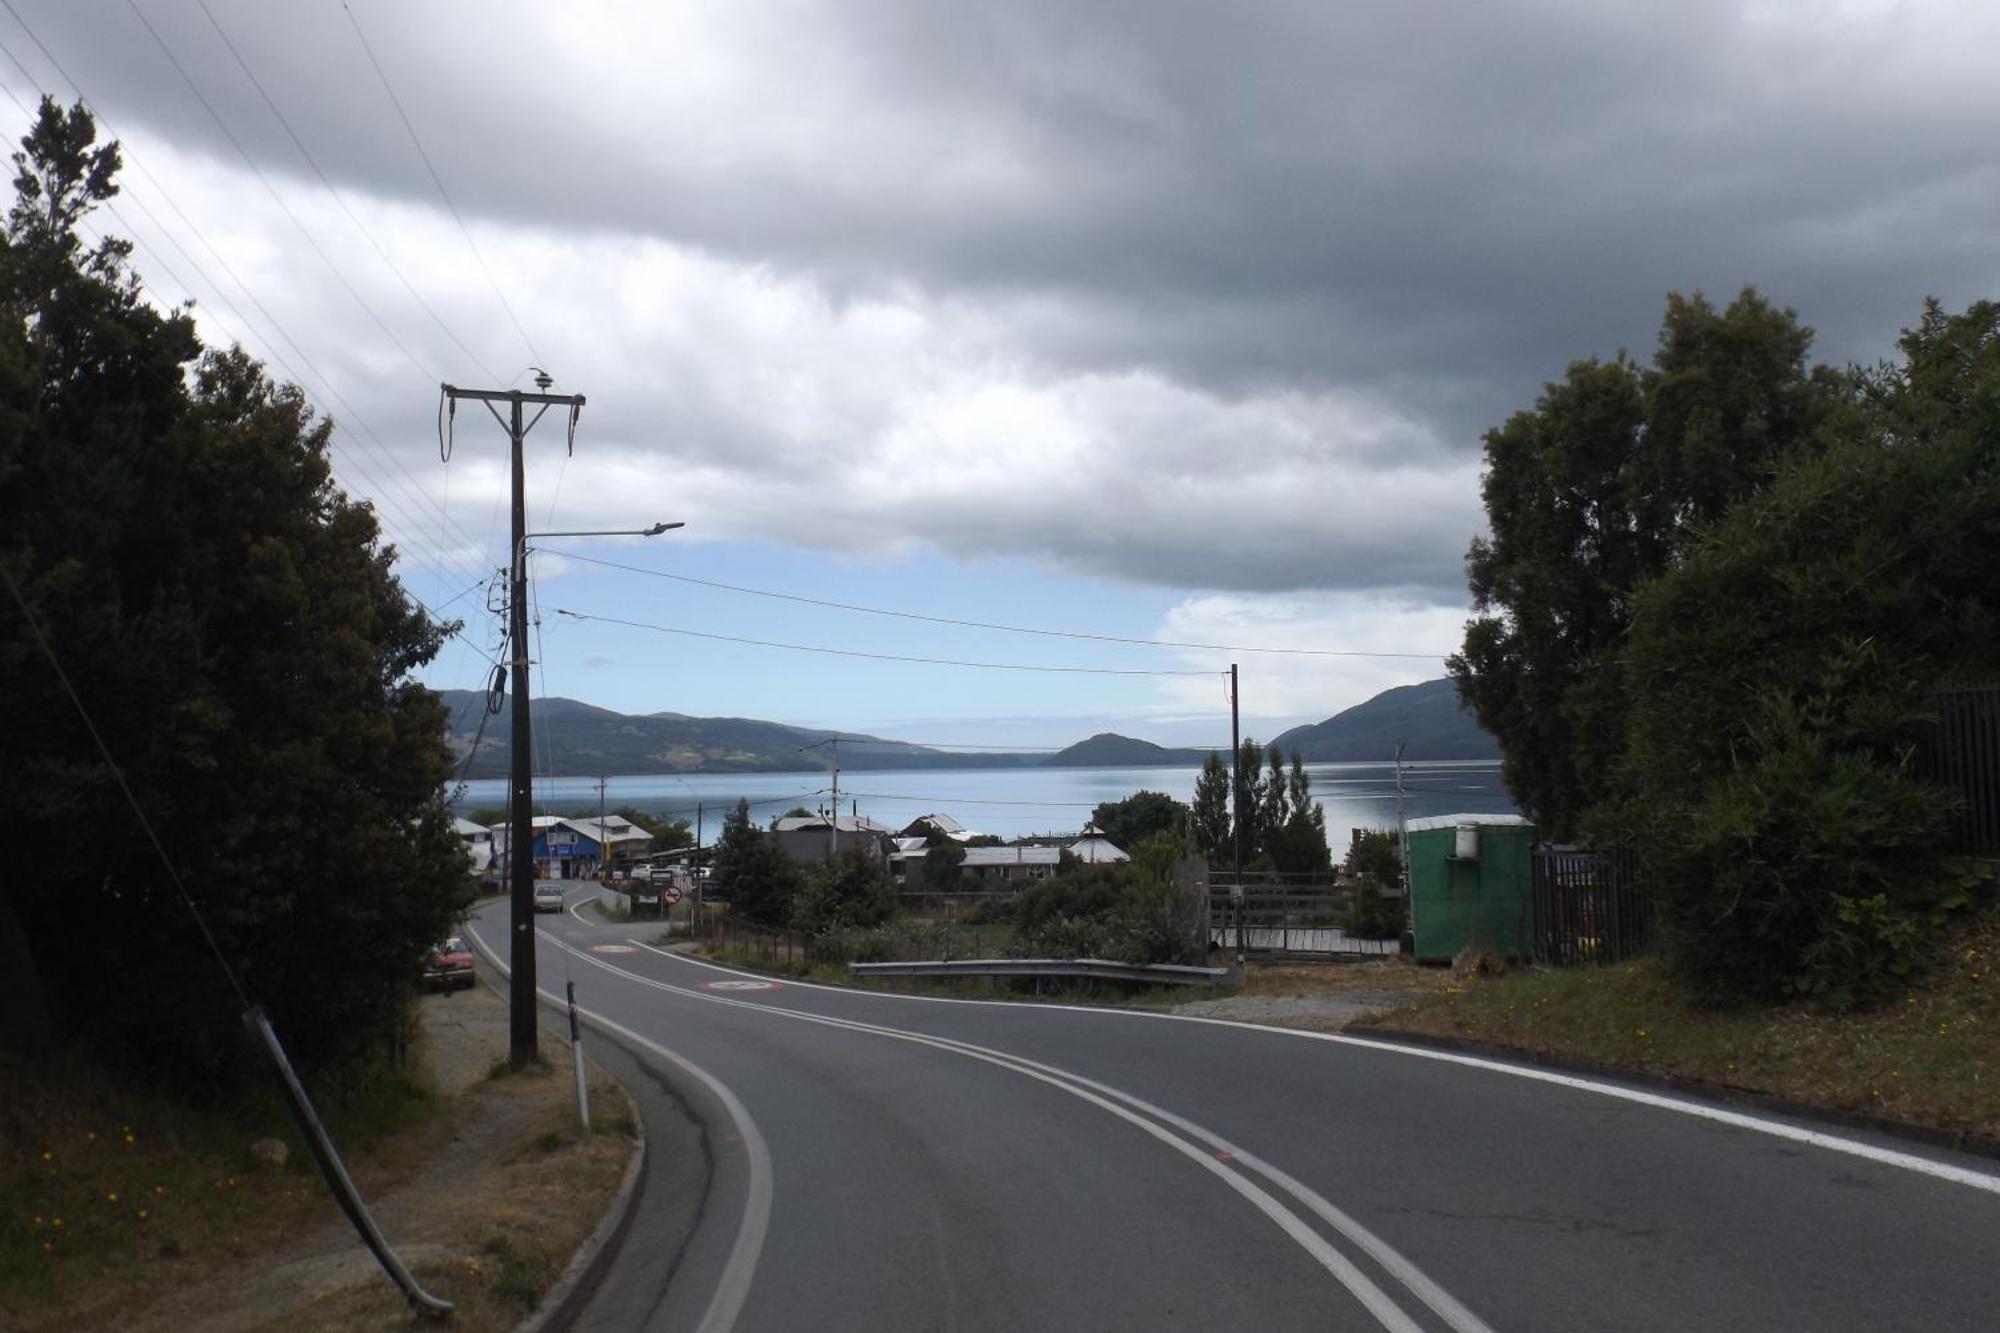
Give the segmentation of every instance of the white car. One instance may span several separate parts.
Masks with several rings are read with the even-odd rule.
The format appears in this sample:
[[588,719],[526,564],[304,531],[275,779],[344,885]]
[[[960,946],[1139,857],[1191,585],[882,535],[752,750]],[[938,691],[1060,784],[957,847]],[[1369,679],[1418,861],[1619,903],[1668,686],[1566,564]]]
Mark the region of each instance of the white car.
[[547,911],[559,913],[564,910],[564,891],[559,883],[537,883],[534,890],[534,912],[539,913]]

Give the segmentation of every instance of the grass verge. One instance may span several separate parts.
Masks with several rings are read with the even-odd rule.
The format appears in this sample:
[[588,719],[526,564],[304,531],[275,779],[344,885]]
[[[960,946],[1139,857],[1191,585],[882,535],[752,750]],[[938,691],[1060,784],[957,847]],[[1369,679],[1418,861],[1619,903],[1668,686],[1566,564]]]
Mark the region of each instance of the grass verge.
[[1675,988],[1657,959],[1601,968],[1543,969],[1454,983],[1375,1023],[1378,1028],[1483,1041],[1534,1054],[1693,1079],[1710,1084],[2000,1140],[2000,915],[1989,914],[1957,935],[1931,975],[1899,1002],[1868,1013],[1836,1015],[1801,1008],[1719,1011],[1696,1008]]

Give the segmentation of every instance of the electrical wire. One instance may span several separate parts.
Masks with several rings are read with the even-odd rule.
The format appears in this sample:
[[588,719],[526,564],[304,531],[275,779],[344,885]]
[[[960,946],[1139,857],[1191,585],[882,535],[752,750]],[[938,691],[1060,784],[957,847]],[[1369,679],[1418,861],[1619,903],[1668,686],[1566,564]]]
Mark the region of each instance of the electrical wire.
[[1000,632],[1151,647],[1327,657],[1442,659],[1450,654],[1277,647],[1149,639],[995,623],[869,606],[734,584],[616,562],[556,548],[546,548],[552,553],[586,563],[718,590],[864,614]]
[[426,170],[511,323],[537,364],[546,364],[491,271],[444,184],[401,101],[397,96],[384,69],[367,39],[350,4],[343,0],[342,7],[367,59],[374,71]]
[[425,299],[372,232],[354,212],[257,77],[205,0],[197,0],[197,4],[230,54],[328,192],[410,295],[445,335],[490,381],[498,378]]
[[1217,674],[1211,670],[1166,670],[983,662],[886,653],[769,641],[634,621],[556,608],[556,614],[583,621],[592,621],[663,633],[745,645],[859,658],[967,668],[1036,672],[1159,677],[1191,677]]
[[174,69],[235,150],[328,270],[395,347],[427,380],[436,381],[442,377],[425,365],[373,308],[326,253],[289,204],[277,190],[191,76],[161,35],[134,0],[127,0],[128,7],[146,29]]
[[[160,189],[162,196],[189,227],[237,282],[247,296],[285,340],[290,343],[297,354],[311,365],[303,350],[263,308],[255,295],[229,267],[214,248],[172,200],[172,196],[164,190],[145,168],[126,148],[125,159],[141,172],[156,189]],[[153,222],[155,226],[175,247],[188,262],[209,281],[211,287],[225,306],[235,313],[238,320],[248,327],[250,323],[234,305],[220,286],[205,272],[168,229],[164,228],[142,199],[135,195],[128,195]],[[105,206],[112,216],[130,233],[133,242],[146,250],[160,266],[167,276],[192,297],[193,288],[172,269],[135,229],[130,227],[115,206],[107,200]],[[58,74],[76,90],[79,98],[95,117],[97,111],[82,96],[81,92],[35,33],[28,27],[8,0],[0,0],[0,7],[6,8],[30,39],[57,70]],[[491,657],[475,643],[465,636],[440,614],[425,603],[423,599],[404,586],[402,594],[428,615],[438,626],[463,643],[472,647],[475,652],[491,661]],[[411,516],[394,502],[390,489],[382,485],[382,480],[362,465],[352,452],[348,451],[346,461],[379,489],[376,502],[389,507],[407,523],[411,521]],[[9,46],[0,42],[0,51],[28,81],[31,86],[40,86]],[[358,415],[353,418],[371,438],[375,438],[375,445],[377,454],[400,467],[400,463],[381,444],[378,438],[373,437],[372,429]],[[267,347],[267,351],[291,378],[294,383],[298,383],[302,377],[273,349]],[[34,116],[11,90],[0,88],[32,125]],[[314,371],[322,381],[327,389],[339,398],[338,392],[327,378],[314,367]],[[435,561],[430,561],[430,571],[442,578],[442,571]],[[106,131],[110,133],[110,126],[99,117],[99,122],[105,124]],[[441,510],[439,515],[448,522],[448,515]],[[463,540],[465,536],[461,531],[460,536]],[[346,400],[340,399],[344,407]],[[409,476],[405,469],[404,476]]]
[[[419,484],[361,415],[353,409],[328,376],[321,372],[300,344],[264,306],[255,293],[188,216],[175,199],[123,140],[119,140],[124,161],[137,170],[239,289],[267,323],[321,383],[324,390],[361,431],[359,442],[400,474],[408,486],[399,488],[401,496],[421,510],[425,504],[438,509],[440,519],[451,527],[461,541],[471,545],[469,535],[450,523],[449,516]],[[57,74],[71,89],[109,135],[117,139],[114,129],[32,27],[21,16],[11,0],[0,0],[0,7],[5,9]],[[152,222],[155,228],[207,282],[223,305],[230,310],[247,330],[255,327],[223,289],[182,244],[172,230],[163,225],[142,197],[128,190],[123,192]],[[46,96],[47,92],[10,47],[0,41],[1,52],[33,87]],[[295,384],[304,385],[305,380],[266,339],[266,354],[280,365]],[[139,245],[146,245],[137,230],[128,225],[114,202],[107,200],[103,204]],[[386,505],[391,500],[391,490],[370,474],[378,489],[378,501]],[[192,288],[178,277],[174,280],[192,294]],[[22,109],[32,125],[35,114]],[[411,523],[411,531],[421,531],[421,524]]]

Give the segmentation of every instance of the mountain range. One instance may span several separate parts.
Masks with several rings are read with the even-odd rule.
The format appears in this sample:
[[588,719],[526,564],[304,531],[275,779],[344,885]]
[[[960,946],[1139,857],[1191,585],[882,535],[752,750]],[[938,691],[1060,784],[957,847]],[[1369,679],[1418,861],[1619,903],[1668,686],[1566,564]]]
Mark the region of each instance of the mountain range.
[[[580,774],[642,774],[817,771],[825,766],[825,750],[837,739],[842,770],[885,770],[1052,767],[1182,767],[1202,764],[1209,751],[1164,746],[1114,733],[1099,733],[1056,752],[963,752],[754,719],[698,717],[672,712],[629,715],[561,697],[535,700],[536,770]],[[1286,755],[1297,749],[1308,762],[1388,761],[1400,739],[1410,760],[1495,758],[1498,747],[1459,704],[1452,682],[1442,679],[1390,690],[1319,723],[1293,728],[1274,738]],[[488,715],[482,691],[441,690],[450,715],[448,741],[462,762],[478,743],[466,774],[475,779],[507,776],[512,707]]]

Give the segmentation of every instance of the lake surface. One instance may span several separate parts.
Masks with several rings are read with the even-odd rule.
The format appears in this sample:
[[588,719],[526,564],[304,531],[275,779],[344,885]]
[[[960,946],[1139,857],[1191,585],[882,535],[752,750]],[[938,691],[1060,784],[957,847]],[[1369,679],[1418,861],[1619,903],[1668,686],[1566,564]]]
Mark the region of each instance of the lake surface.
[[[933,811],[949,814],[970,830],[1007,837],[1079,830],[1099,803],[1121,799],[1143,789],[1162,791],[1184,802],[1191,800],[1199,768],[1053,768],[841,772],[840,806],[896,828]],[[713,841],[723,815],[739,799],[748,799],[760,824],[796,805],[816,810],[829,799],[829,778],[823,773],[636,775],[609,778],[606,807],[629,806],[694,821],[702,806],[704,841]],[[1338,858],[1349,842],[1351,828],[1393,828],[1396,814],[1394,765],[1374,763],[1308,765],[1313,797],[1324,806],[1329,844]],[[1406,814],[1413,819],[1461,813],[1517,813],[1501,782],[1498,761],[1457,761],[1405,765]],[[537,778],[533,792],[538,805],[570,813],[594,813],[599,799],[595,777]],[[459,809],[502,806],[508,797],[505,779],[469,781]]]

